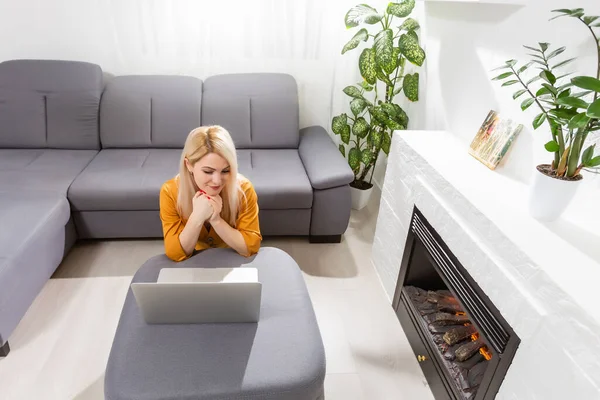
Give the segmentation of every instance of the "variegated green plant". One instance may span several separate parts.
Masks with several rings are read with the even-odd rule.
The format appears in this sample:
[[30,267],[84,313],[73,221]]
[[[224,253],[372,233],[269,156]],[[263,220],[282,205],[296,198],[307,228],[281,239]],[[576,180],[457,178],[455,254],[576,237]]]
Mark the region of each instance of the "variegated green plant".
[[[516,60],[508,60],[501,68],[504,72],[492,79],[502,81],[502,86],[520,85],[522,89],[517,90],[513,95],[513,99],[524,98],[520,100],[522,111],[534,104],[542,111],[533,119],[533,128],[537,129],[547,121],[549,125],[552,138],[545,146],[546,150],[554,154],[550,169],[550,175],[564,179],[581,179],[580,173],[582,169],[597,169],[600,165],[600,154],[595,154],[595,143],[586,147],[586,142],[591,132],[600,131],[600,40],[594,29],[600,27],[600,16],[586,16],[582,8],[553,10],[559,15],[551,19],[566,16],[575,18],[583,23],[593,38],[597,55],[595,68],[596,76],[579,76],[567,79],[572,74],[558,72],[576,59],[573,57],[558,62],[557,57],[565,51],[565,46],[551,51],[549,43],[539,43],[537,47],[524,46],[531,51],[532,60],[518,68]],[[533,76],[527,76],[531,70],[537,70]]]
[[419,73],[406,74],[408,63],[421,67],[425,59],[425,53],[419,44],[418,30],[420,25],[414,18],[408,18],[415,6],[415,0],[402,0],[401,2],[389,3],[385,12],[381,13],[371,6],[364,4],[358,5],[349,10],[345,17],[345,22],[347,29],[361,27],[341,50],[343,54],[365,44],[358,60],[358,66],[363,82],[343,88],[344,93],[351,98],[350,105],[351,116],[345,113],[332,118],[332,131],[341,138],[340,151],[346,157],[356,177],[351,186],[361,189],[371,188],[373,174],[380,152],[389,153],[393,131],[406,129],[409,122],[408,114],[394,101],[401,92],[410,101],[418,101],[419,89]]

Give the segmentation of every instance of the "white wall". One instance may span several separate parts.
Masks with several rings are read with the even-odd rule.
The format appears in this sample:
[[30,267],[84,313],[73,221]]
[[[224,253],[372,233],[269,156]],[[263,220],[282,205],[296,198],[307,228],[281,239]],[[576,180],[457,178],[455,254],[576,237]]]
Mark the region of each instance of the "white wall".
[[[490,71],[512,57],[528,62],[524,44],[536,46],[537,42],[548,42],[557,47],[567,46],[567,51],[563,55],[580,57],[568,70],[580,74],[595,75],[594,67],[596,54],[591,36],[584,25],[570,18],[562,18],[549,22],[553,9],[582,7],[591,15],[600,15],[600,2],[596,0],[580,0],[575,3],[570,0],[529,0],[526,6],[431,1],[426,3],[427,57],[426,129],[446,129],[451,131],[464,143],[466,152],[469,144],[490,109],[494,109],[522,123],[525,127],[502,168],[497,171],[525,182],[529,181],[536,165],[549,162],[551,158],[542,145],[551,139],[547,124],[534,131],[531,126],[532,118],[540,112],[533,105],[527,112],[522,112],[517,101],[511,99],[517,85],[502,88],[498,82],[490,80],[498,73]],[[587,174],[587,182],[600,181],[593,175]]]
[[[297,79],[300,93],[301,127],[316,124],[329,128],[332,116],[348,110],[348,98],[342,92],[343,87],[361,80],[356,64],[360,48],[342,56],[340,52],[343,45],[355,32],[346,30],[343,21],[346,11],[360,1],[340,0],[328,2],[317,0],[292,1],[269,0],[215,2],[208,0],[0,0],[0,35],[4,39],[0,48],[0,61],[18,58],[67,59],[95,62],[110,74],[185,74],[204,78],[218,73],[275,71],[290,73]],[[421,69],[421,100],[414,104],[403,103],[411,118],[411,129],[450,129],[467,145],[490,109],[496,109],[519,120],[527,126],[501,172],[526,181],[534,165],[547,160],[548,156],[541,145],[549,139],[548,131],[531,132],[530,123],[535,110],[523,114],[511,97],[512,88],[500,88],[498,82],[491,82],[491,70],[507,59],[525,55],[521,44],[543,41],[568,46],[569,54],[585,55],[579,64],[583,73],[592,73],[593,46],[583,27],[568,18],[548,23],[551,9],[578,6],[600,15],[600,1],[582,0],[576,5],[569,0],[531,0],[526,7],[470,3],[419,1],[413,15],[423,26],[427,59],[425,67]],[[383,182],[385,159],[380,159],[374,181]],[[368,3],[382,11],[389,1],[377,0]]]
[[[208,0],[0,0],[0,37],[5,39],[0,47],[0,61],[23,58],[79,60],[99,64],[106,73],[114,75],[137,74],[182,74],[205,78],[214,74],[244,72],[282,72],[292,74],[298,82],[300,101],[300,126],[321,125],[330,131],[331,117],[349,111],[349,98],[341,91],[344,87],[361,81],[358,65],[358,57],[364,45],[342,56],[341,49],[358,29],[346,30],[343,17],[351,7],[362,1],[356,0],[323,1],[319,0],[283,1],[279,0],[231,0],[220,2]],[[412,104],[404,100],[401,105],[410,113],[412,130],[422,128],[424,124],[417,122],[425,115],[419,111],[420,103]],[[381,182],[385,167],[385,157],[381,157],[374,177]],[[389,0],[375,0],[367,3],[383,12]],[[412,16],[423,22],[423,3],[418,3]],[[422,79],[423,88],[425,69],[420,67]]]
[[[344,14],[356,1],[342,0],[327,2],[319,0],[288,1],[272,0],[230,0],[220,2],[209,0],[0,0],[0,35],[3,39],[0,48],[0,61],[21,58],[60,59],[86,61],[98,64],[107,72],[114,75],[135,74],[184,74],[205,78],[214,74],[241,72],[283,72],[292,74],[298,81],[300,95],[301,127],[317,124],[328,127],[330,123],[333,92],[341,90],[348,81],[354,81],[356,77],[343,78],[342,73],[356,73],[337,63],[351,64],[351,59],[338,57],[346,38]],[[343,87],[335,87],[334,82],[343,82]]]

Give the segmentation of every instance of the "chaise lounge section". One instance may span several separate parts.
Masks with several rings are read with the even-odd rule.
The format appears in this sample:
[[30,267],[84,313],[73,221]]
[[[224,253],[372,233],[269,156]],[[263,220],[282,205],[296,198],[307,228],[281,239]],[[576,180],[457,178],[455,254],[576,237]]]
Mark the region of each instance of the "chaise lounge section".
[[93,64],[61,61],[33,61],[25,60],[0,63],[0,332],[0,347],[8,351],[7,340],[39,292],[76,240],[67,194],[69,186],[98,152],[100,145],[98,135],[98,109],[103,86],[101,68]]

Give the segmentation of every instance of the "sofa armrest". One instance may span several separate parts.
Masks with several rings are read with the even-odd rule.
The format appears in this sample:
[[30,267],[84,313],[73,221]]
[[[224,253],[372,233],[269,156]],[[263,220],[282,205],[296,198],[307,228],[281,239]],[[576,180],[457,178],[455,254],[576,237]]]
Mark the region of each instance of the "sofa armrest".
[[309,179],[313,188],[318,189],[327,189],[345,185],[351,183],[354,179],[354,175],[346,160],[342,155],[325,129],[320,126],[312,126],[300,130],[299,154],[304,166]]

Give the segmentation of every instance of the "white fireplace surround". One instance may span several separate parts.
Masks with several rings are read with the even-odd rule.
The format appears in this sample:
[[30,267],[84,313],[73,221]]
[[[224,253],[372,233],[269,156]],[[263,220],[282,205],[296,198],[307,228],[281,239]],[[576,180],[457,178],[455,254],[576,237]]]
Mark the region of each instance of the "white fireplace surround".
[[[394,134],[383,187],[381,203],[373,247],[373,262],[390,300],[393,297],[414,205],[419,209],[519,336],[521,343],[496,398],[509,400],[557,400],[574,399],[587,400],[600,399],[600,270],[599,241],[595,242],[597,247],[588,251],[576,241],[589,232],[600,229],[600,196],[598,190],[577,195],[571,214],[556,222],[544,224],[530,217],[527,211],[527,186],[498,172],[491,171],[468,154],[467,148],[456,140],[451,133],[440,131],[405,131]],[[590,206],[592,200],[588,195],[596,198],[596,207]],[[600,236],[592,236],[589,246]]]

